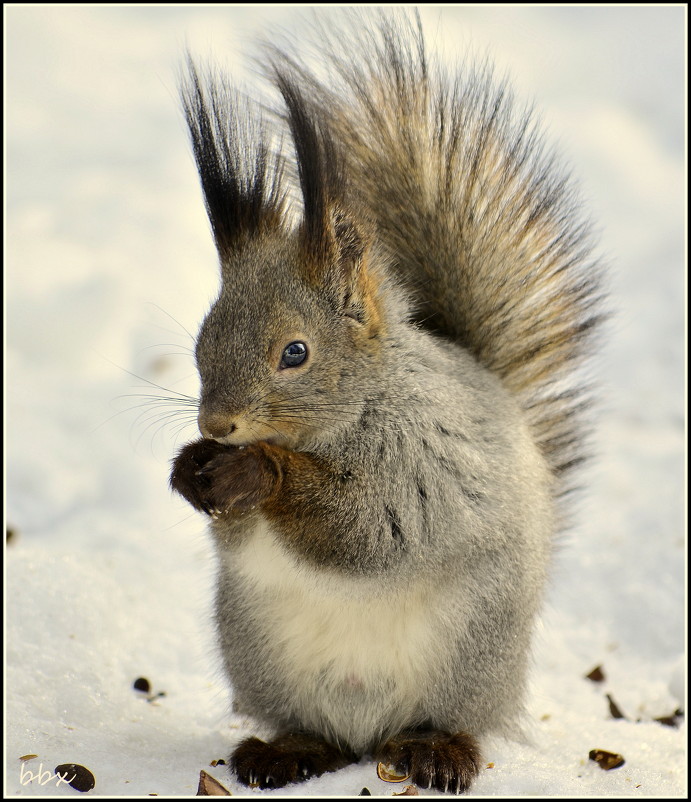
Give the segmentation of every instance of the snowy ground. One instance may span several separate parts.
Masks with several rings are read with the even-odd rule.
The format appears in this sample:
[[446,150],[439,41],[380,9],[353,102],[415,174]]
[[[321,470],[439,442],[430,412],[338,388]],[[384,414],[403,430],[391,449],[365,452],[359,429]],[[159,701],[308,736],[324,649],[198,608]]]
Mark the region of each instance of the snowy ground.
[[[228,694],[215,660],[209,615],[212,563],[203,521],[167,490],[168,461],[175,447],[194,436],[193,416],[139,406],[150,389],[127,371],[174,390],[195,394],[196,384],[188,348],[216,287],[216,263],[176,98],[175,71],[185,45],[235,65],[250,36],[273,23],[298,28],[301,11],[293,8],[6,6],[7,217],[6,222],[6,522],[14,533],[6,552],[6,795],[77,794],[50,778],[55,765],[75,762],[89,767],[96,777],[95,795],[194,794],[200,769],[206,768],[236,795],[244,791],[212,760],[224,757],[249,724],[226,716]],[[481,7],[424,8],[428,38],[451,53],[490,52],[523,97],[534,98],[552,135],[569,155],[602,234],[603,250],[613,264],[611,293],[616,314],[600,354],[603,405],[597,443],[600,454],[577,525],[560,554],[537,639],[529,716],[532,744],[488,743],[485,758],[494,764],[475,784],[473,795],[682,796],[686,793],[686,731],[652,721],[685,706],[684,373],[684,7]],[[389,796],[400,789],[378,781],[371,761],[281,792],[287,795],[355,795],[363,788]],[[594,747],[622,753],[627,764],[607,773],[587,759]],[[131,685],[141,675],[166,694],[151,703]],[[583,675],[602,664],[607,680],[597,686]],[[611,719],[605,694],[611,695],[627,718]]]

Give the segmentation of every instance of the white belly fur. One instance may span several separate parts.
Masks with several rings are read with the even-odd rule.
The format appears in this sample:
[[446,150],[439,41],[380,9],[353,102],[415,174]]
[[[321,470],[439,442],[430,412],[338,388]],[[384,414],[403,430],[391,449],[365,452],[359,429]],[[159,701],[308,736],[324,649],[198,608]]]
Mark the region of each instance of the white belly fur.
[[252,595],[273,652],[272,658],[279,666],[295,710],[305,726],[328,732],[332,738],[355,749],[365,749],[378,739],[411,724],[420,699],[433,675],[438,650],[443,649],[444,618],[437,593],[429,583],[402,583],[398,589],[383,591],[381,580],[359,578],[305,568],[281,545],[266,522],[262,522],[248,541],[226,557],[228,570],[241,577]]

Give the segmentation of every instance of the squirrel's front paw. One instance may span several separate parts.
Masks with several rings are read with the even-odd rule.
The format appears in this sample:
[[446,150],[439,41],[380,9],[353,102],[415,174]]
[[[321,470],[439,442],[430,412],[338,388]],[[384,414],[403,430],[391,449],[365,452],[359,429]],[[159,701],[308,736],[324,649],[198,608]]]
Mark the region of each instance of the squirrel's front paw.
[[181,450],[174,461],[170,481],[172,489],[179,493],[196,508],[212,516],[251,508],[262,502],[272,494],[280,480],[281,473],[279,465],[268,453],[268,449],[260,444],[243,447],[225,446],[214,441],[204,439],[189,444]]
[[227,447],[213,440],[201,439],[188,444],[180,450],[173,462],[170,478],[170,488],[179,493],[196,509],[212,514],[214,510],[209,497],[210,481],[199,472],[214,458],[226,451]]

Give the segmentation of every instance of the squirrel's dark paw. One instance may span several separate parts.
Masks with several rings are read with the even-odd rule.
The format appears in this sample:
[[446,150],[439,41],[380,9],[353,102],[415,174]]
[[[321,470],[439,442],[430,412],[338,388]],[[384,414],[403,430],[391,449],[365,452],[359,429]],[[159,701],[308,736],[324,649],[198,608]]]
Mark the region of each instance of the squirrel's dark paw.
[[260,444],[244,447],[225,446],[213,440],[203,439],[189,444],[182,449],[174,460],[170,480],[171,488],[179,493],[194,507],[214,517],[236,510],[246,510],[260,503],[270,496],[280,478],[280,468]]
[[210,480],[199,472],[213,459],[229,448],[211,439],[201,439],[192,442],[183,447],[174,459],[169,482],[171,489],[183,496],[194,508],[212,515],[213,510],[209,496],[211,485]]
[[353,762],[356,758],[315,737],[299,733],[286,733],[269,742],[265,742],[253,737],[241,742],[230,758],[230,763],[239,781],[246,785],[263,788],[279,788],[293,782],[300,782],[327,772],[339,769]]
[[480,771],[482,758],[477,743],[473,737],[465,733],[449,734],[437,731],[414,731],[402,733],[386,742],[374,755],[376,759],[388,765],[394,766],[398,772],[410,775],[411,781],[422,788],[434,788],[444,792],[461,793],[467,790]]

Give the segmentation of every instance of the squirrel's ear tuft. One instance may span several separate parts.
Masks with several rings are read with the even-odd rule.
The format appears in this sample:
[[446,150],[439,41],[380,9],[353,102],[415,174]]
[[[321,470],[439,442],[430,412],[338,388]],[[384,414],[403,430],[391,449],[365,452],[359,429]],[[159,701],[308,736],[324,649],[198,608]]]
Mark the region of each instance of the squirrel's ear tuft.
[[219,254],[223,256],[238,250],[249,239],[267,229],[277,228],[282,224],[285,201],[285,193],[282,187],[282,158],[271,154],[264,129],[250,105],[223,77],[209,72],[202,77],[188,55],[187,72],[180,81],[180,94],[203,191],[208,215]]
[[303,250],[317,261],[332,259],[334,246],[331,222],[331,207],[338,192],[338,161],[334,144],[324,123],[314,106],[308,104],[295,79],[287,73],[276,69],[274,73],[274,79],[287,107],[287,118],[294,145],[304,209],[301,234]]
[[294,144],[304,211],[301,229],[301,245],[305,259],[301,266],[307,281],[330,294],[333,305],[341,313],[359,320],[365,316],[359,310],[363,305],[360,289],[363,283],[370,237],[360,217],[354,213],[348,194],[348,186],[344,163],[329,129],[328,121],[320,108],[305,98],[295,78],[285,71],[274,68],[274,80],[282,95],[287,108],[287,118]]
[[348,264],[354,264],[357,249],[362,250],[362,241],[344,209],[347,191],[344,163],[338,151],[323,113],[305,98],[296,79],[287,72],[276,68],[274,72],[274,80],[282,95],[287,108],[287,119],[294,144],[304,211],[301,229],[301,245],[307,258],[308,269],[314,274],[312,278],[319,282],[329,266],[345,257]]
[[333,237],[335,241],[338,261],[347,264],[351,270],[358,268],[362,263],[367,246],[367,242],[362,227],[357,225],[347,214],[335,208],[332,214]]

